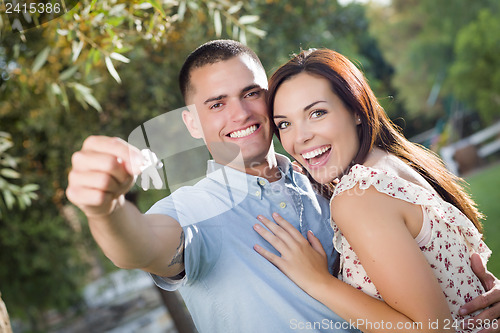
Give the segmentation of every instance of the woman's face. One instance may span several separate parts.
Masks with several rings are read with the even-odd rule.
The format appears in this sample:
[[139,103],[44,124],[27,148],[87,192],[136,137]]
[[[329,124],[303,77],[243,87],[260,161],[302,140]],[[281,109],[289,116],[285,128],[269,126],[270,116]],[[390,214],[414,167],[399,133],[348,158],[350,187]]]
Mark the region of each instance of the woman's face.
[[359,138],[357,132],[357,126],[360,122],[357,115],[347,109],[342,101],[331,89],[330,82],[322,77],[302,72],[281,84],[277,91],[274,102],[274,122],[278,128],[282,145],[286,151],[305,167],[316,181],[323,184],[330,182],[342,174],[355,157],[359,149]]

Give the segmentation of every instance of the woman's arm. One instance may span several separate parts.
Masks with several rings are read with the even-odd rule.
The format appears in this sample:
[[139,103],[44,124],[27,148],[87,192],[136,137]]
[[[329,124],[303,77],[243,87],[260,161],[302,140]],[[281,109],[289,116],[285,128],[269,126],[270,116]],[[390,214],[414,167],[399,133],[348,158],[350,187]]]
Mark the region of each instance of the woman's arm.
[[[261,227],[255,229],[280,252],[281,258],[256,246],[256,250],[274,264],[310,295],[327,306],[346,320],[359,324],[358,328],[366,332],[446,332],[446,323],[451,331],[452,320],[450,312],[442,291],[428,263],[405,225],[404,214],[405,205],[401,201],[381,194],[372,188],[364,191],[357,189],[345,192],[334,199],[332,203],[332,214],[337,224],[359,257],[368,275],[377,287],[385,302],[380,301],[329,275],[326,265],[326,257],[320,243],[313,235],[309,234],[312,248],[296,229],[281,218],[275,218],[277,225],[266,219],[261,220],[271,232]],[[438,327],[434,327],[431,323],[438,323]]]

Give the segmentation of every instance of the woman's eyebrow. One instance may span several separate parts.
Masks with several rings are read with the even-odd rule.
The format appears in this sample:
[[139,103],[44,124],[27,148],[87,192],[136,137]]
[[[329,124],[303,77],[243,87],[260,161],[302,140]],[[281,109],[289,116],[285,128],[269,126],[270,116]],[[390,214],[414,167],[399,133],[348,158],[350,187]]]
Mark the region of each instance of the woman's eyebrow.
[[[304,107],[303,111],[307,111],[317,104],[322,102],[326,103],[326,101],[322,100],[318,100],[320,101],[316,101],[310,104],[305,107]],[[282,115],[275,115],[274,114],[273,119],[280,118],[287,118],[286,116]]]
[[320,101],[316,101],[306,106],[303,110],[306,111],[313,107],[315,105],[322,102],[326,103],[326,101],[322,100],[318,100]]

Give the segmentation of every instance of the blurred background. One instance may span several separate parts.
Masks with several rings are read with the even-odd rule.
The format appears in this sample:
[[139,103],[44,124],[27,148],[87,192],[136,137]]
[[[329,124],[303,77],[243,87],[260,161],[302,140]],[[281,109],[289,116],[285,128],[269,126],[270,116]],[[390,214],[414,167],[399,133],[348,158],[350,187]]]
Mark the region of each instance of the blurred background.
[[[84,216],[64,197],[72,152],[80,149],[84,138],[92,134],[118,136],[126,140],[130,132],[149,119],[184,105],[177,85],[177,74],[186,56],[201,43],[218,38],[238,39],[253,48],[260,57],[269,75],[301,49],[326,47],[343,53],[362,69],[389,116],[412,141],[425,145],[442,156],[449,168],[470,183],[468,189],[486,217],[484,221],[486,243],[494,252],[487,266],[496,276],[500,275],[500,105],[500,3],[496,0],[468,1],[402,0],[366,1],[332,0],[259,0],[237,1],[215,0],[85,0],[81,1],[47,1],[66,5],[67,13],[51,20],[39,13],[15,21],[11,0],[0,3],[0,291],[15,332],[194,332],[178,294],[159,292],[143,272],[118,270],[103,256],[90,235]],[[159,198],[169,195],[169,189],[145,192],[135,186],[129,196],[144,212]]]

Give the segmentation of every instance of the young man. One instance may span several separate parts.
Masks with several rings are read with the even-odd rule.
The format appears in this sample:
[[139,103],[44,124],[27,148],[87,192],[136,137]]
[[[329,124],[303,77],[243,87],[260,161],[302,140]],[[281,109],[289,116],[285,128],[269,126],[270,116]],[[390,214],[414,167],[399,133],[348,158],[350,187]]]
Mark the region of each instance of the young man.
[[123,197],[133,183],[133,176],[139,174],[142,158],[138,150],[118,138],[88,137],[80,151],[74,154],[67,193],[68,198],[86,213],[92,234],[107,256],[120,268],[138,268],[151,273],[156,283],[167,290],[179,289],[200,332],[264,332],[313,331],[355,332],[355,328],[306,294],[271,264],[254,252],[253,245],[258,244],[272,250],[252,228],[259,214],[269,217],[277,211],[305,235],[310,228],[320,239],[328,255],[330,268],[335,258],[332,243],[332,231],[329,224],[328,201],[314,193],[307,179],[292,170],[289,160],[274,153],[272,142],[272,129],[265,102],[267,80],[264,69],[254,52],[235,41],[214,41],[202,45],[187,58],[180,75],[181,89],[190,111],[183,111],[184,123],[193,137],[203,139],[214,158],[208,165],[207,177],[194,186],[181,188],[168,197],[158,202],[144,215]]

